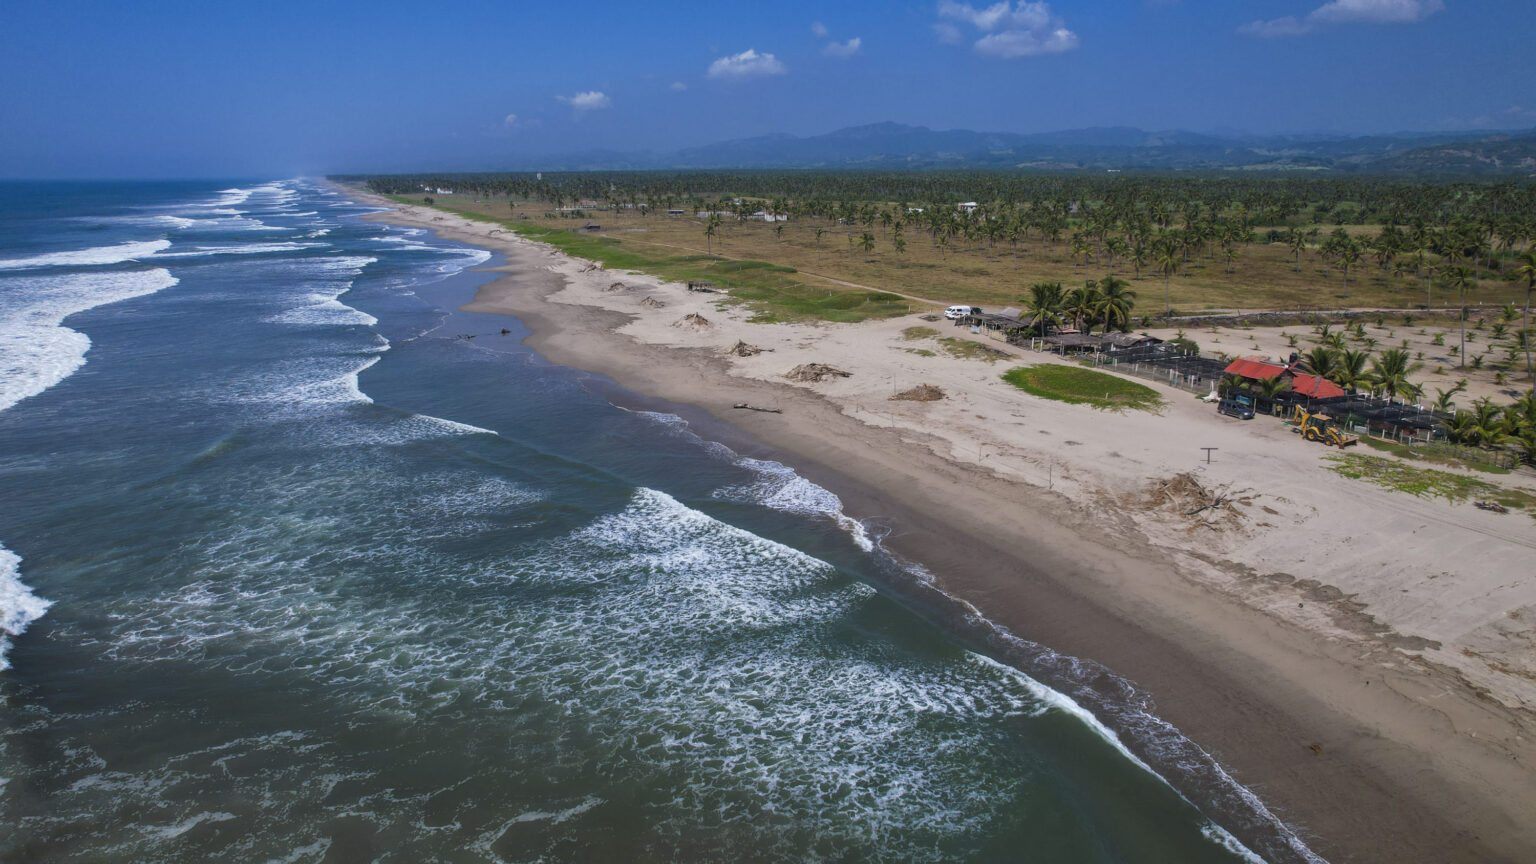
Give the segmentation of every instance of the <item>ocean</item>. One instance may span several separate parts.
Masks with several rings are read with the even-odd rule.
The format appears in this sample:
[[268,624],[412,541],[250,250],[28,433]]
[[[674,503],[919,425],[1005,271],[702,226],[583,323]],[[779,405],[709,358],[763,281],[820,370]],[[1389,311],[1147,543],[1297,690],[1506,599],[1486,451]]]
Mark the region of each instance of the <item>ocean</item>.
[[[370,210],[321,183],[289,181],[0,184],[0,859],[22,861],[868,861],[1232,862],[1258,859],[1171,785],[1083,706],[936,623],[893,585],[893,560],[831,494],[776,461],[745,457],[679,416],[523,348],[519,321],[457,310],[487,280],[491,253],[358,218]],[[1298,849],[1277,829],[1264,857]],[[1211,814],[1252,828],[1254,813]]]

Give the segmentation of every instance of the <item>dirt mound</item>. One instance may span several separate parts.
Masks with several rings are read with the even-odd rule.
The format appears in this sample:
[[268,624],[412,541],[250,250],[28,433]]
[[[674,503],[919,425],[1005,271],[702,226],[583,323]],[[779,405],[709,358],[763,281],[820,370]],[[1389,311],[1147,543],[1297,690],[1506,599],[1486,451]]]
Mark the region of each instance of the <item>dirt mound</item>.
[[1187,520],[1191,530],[1201,527],[1219,531],[1240,528],[1249,518],[1239,507],[1248,508],[1258,496],[1248,489],[1233,492],[1231,484],[1219,487],[1206,487],[1194,473],[1182,472],[1164,480],[1151,482],[1146,488],[1141,501],[1132,503],[1147,511],[1162,511]]
[[581,268],[580,268],[578,272],[585,273],[604,269],[603,264],[596,262],[590,262]]
[[614,292],[626,290],[628,286],[621,282],[613,282],[604,290],[608,292]]
[[666,305],[664,302],[657,300],[654,297],[648,296],[639,301],[640,305],[656,308],[662,308]]
[[704,329],[712,326],[710,321],[697,313],[689,313],[672,325],[675,327],[686,327],[694,329]]
[[834,377],[851,377],[851,373],[825,364],[815,363],[808,363],[797,366],[783,375],[788,380],[804,382],[819,382]]
[[754,356],[770,349],[765,349],[752,345],[740,340],[736,344],[727,350],[727,353],[735,356],[746,357]]
[[945,398],[945,393],[941,388],[924,383],[904,391],[899,392],[889,398],[893,400],[927,402],[938,401]]

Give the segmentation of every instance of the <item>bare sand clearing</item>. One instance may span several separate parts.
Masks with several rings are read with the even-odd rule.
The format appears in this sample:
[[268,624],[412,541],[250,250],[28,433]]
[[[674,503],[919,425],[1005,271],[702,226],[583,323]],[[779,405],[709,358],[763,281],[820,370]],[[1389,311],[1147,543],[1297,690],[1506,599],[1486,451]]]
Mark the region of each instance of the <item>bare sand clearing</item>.
[[[1536,852],[1536,586],[1536,520],[1383,490],[1326,470],[1331,449],[1302,441],[1270,419],[1232,421],[1180,391],[1166,390],[1162,414],[1103,412],[1028,396],[999,379],[1010,365],[1053,361],[951,326],[909,318],[859,324],[754,325],[722,298],[637,274],[606,272],[490,226],[426,208],[406,207],[376,217],[506,253],[510,276],[486,285],[468,309],[516,315],[533,330],[528,343],[555,362],[603,373],[634,391],[703,409],[783,453],[802,474],[840,494],[850,515],[892,525],[889,548],[928,567],[940,587],[1016,635],[1107,666],[1153,694],[1158,713],[1208,752],[1301,834],[1316,852],[1336,861],[1531,861]],[[945,337],[988,341],[985,360],[952,357]],[[892,399],[922,383],[942,390],[942,399]],[[784,377],[811,362],[851,374]],[[914,325],[937,329],[938,337],[904,335]],[[739,341],[765,350],[731,352]],[[783,413],[739,410],[742,403]]]

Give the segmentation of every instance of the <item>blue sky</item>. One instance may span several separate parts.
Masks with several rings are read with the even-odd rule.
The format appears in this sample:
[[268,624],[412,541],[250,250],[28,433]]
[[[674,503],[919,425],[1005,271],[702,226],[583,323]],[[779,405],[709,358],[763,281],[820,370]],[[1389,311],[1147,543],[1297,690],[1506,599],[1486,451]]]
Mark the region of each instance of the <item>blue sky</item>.
[[1412,130],[1536,127],[1536,13],[1531,0],[1118,0],[987,3],[739,2],[690,3],[530,2],[183,2],[12,2],[0,3],[0,31],[9,35],[0,65],[0,177],[230,176],[423,169],[494,169],[517,157],[577,150],[661,150],[776,132],[808,135],[884,120],[934,127],[1024,132],[1116,125],[1163,129],[1370,133]]

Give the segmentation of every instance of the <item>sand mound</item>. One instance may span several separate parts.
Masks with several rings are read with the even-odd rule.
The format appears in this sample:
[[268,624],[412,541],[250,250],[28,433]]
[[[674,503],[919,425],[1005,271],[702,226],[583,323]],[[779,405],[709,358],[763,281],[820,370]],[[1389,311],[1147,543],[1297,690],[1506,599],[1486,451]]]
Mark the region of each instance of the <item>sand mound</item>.
[[626,290],[627,286],[621,282],[613,282],[604,290],[608,292],[614,292]]
[[744,341],[739,340],[736,344],[727,350],[727,354],[743,357],[751,357],[770,349],[765,349],[749,344]]
[[657,300],[654,297],[648,296],[639,301],[640,305],[656,308],[662,308],[666,305],[664,302]]
[[580,268],[578,272],[585,273],[604,269],[602,263],[590,262],[581,268]]
[[895,394],[889,398],[893,400],[928,402],[941,400],[945,398],[945,393],[941,388],[924,383],[917,386]]
[[672,325],[676,327],[686,327],[696,329],[704,329],[712,326],[711,322],[697,313],[689,313]]
[[851,377],[851,373],[825,364],[815,363],[798,365],[783,376],[791,381],[812,382],[819,382],[832,377]]

